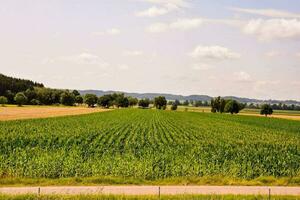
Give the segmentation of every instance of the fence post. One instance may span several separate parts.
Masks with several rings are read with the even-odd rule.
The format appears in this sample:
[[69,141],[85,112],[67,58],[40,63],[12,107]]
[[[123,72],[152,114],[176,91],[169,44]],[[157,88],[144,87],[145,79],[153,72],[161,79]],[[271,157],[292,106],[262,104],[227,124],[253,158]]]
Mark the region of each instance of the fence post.
[[158,192],[159,200],[161,199],[161,195],[160,186],[158,188]]
[[40,199],[40,195],[41,191],[40,193],[40,187],[38,187],[37,195],[37,199]]
[[271,200],[271,188],[269,188],[269,192],[268,199]]

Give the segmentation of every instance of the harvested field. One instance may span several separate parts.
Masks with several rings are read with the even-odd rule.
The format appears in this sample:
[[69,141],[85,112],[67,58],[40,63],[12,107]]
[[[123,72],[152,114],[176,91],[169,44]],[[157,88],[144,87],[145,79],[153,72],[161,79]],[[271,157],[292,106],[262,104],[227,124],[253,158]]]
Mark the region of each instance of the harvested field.
[[44,118],[62,116],[75,115],[86,114],[90,113],[107,111],[109,111],[104,109],[98,108],[76,107],[64,107],[44,106],[25,106],[21,107],[0,107],[0,121],[16,120],[21,119],[22,119]]

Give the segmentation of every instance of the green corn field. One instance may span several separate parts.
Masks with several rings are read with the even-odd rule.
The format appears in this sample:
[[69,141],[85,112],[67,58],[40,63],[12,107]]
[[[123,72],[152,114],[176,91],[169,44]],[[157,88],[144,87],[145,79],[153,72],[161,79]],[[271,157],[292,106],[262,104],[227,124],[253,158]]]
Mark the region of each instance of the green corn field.
[[300,176],[300,123],[296,121],[270,118],[219,114],[133,109],[120,109],[114,111],[77,116],[15,121],[0,122],[0,177],[54,178],[108,176],[138,178],[150,180],[178,177],[199,177],[216,175],[246,179],[252,179],[262,176],[287,177]]

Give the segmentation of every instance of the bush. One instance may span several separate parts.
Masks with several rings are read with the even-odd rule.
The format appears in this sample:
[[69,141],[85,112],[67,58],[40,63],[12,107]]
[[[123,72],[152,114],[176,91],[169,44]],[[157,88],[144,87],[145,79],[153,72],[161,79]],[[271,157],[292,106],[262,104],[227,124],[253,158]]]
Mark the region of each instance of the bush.
[[32,99],[30,102],[31,105],[41,105],[40,101],[36,99]]
[[15,101],[18,106],[21,106],[27,102],[27,98],[24,93],[20,92],[16,94],[14,98]]
[[268,104],[263,104],[261,107],[260,115],[261,113],[261,115],[265,115],[267,118],[267,115],[272,115],[273,114],[273,110],[271,106]]
[[174,103],[172,103],[171,108],[171,110],[177,110],[177,105],[174,101]]
[[0,96],[0,103],[3,107],[6,103],[7,105],[8,99],[6,97],[2,96]]

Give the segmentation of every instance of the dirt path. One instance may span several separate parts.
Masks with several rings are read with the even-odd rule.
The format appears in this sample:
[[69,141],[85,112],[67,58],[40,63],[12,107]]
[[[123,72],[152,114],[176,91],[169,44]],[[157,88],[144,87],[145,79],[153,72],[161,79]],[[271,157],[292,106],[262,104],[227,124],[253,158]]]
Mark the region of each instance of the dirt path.
[[300,187],[266,186],[159,186],[93,186],[58,186],[60,187],[52,186],[47,187],[4,187],[0,188],[0,194],[14,194],[12,195],[21,194],[39,194],[46,195],[61,194],[68,195],[91,194],[132,195],[158,195],[159,193],[162,195],[169,195],[192,194],[209,194],[224,195],[228,194],[239,195],[269,195],[269,191],[271,195],[289,195],[300,196]]
[[21,119],[43,118],[52,117],[62,116],[73,115],[87,114],[90,113],[108,111],[108,109],[95,108],[79,107],[68,107],[36,106],[25,106],[23,107],[0,107],[0,121],[14,120]]

